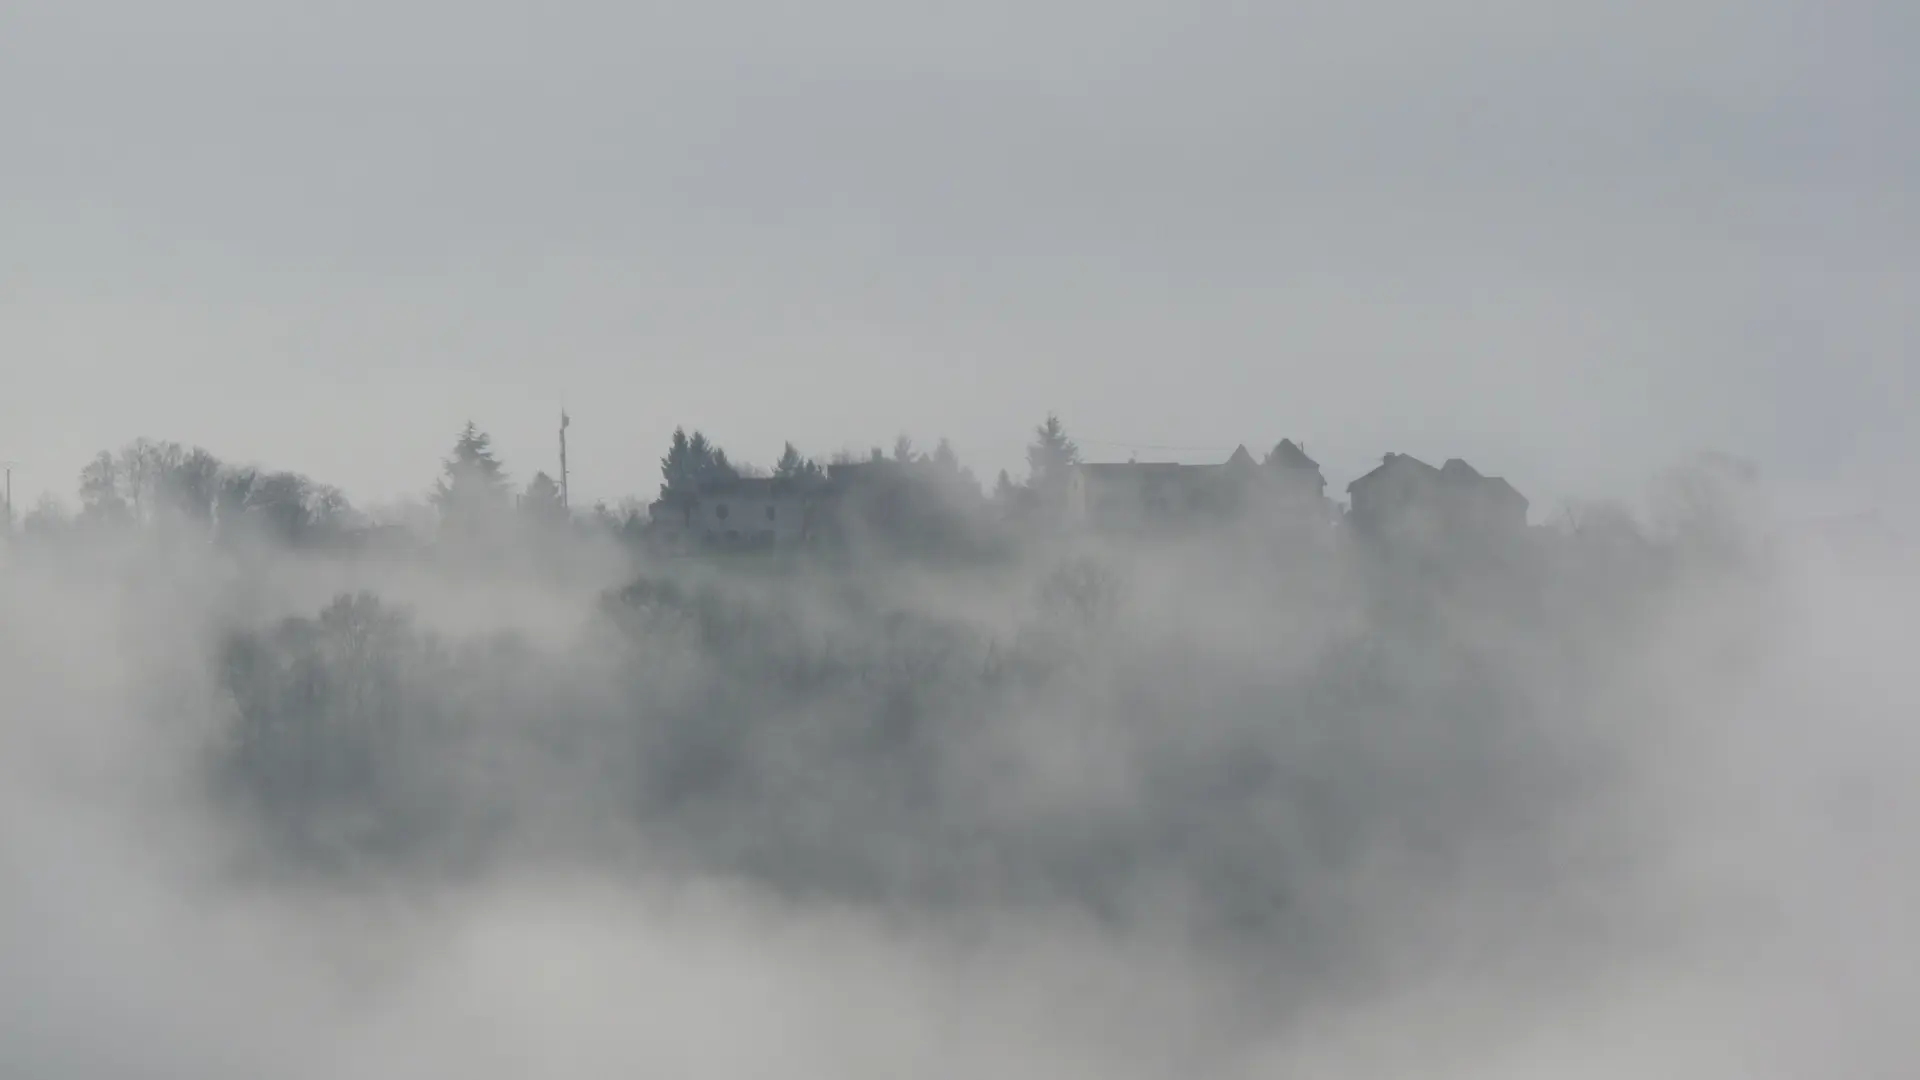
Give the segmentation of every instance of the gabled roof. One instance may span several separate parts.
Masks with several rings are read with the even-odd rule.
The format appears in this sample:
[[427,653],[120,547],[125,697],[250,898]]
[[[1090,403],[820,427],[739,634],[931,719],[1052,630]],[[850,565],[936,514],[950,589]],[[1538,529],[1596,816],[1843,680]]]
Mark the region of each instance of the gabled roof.
[[1505,496],[1519,499],[1524,504],[1527,500],[1511,484],[1502,477],[1490,476],[1480,473],[1463,460],[1456,458],[1447,461],[1440,470],[1443,476],[1459,482],[1469,482],[1490,490],[1494,490]]
[[1319,463],[1310,458],[1301,447],[1289,439],[1283,439],[1275,448],[1269,459],[1272,464],[1292,468],[1303,468],[1319,469]]
[[1383,456],[1382,463],[1367,473],[1349,483],[1347,490],[1351,492],[1392,471],[1414,468],[1418,471],[1437,475],[1440,471],[1412,456],[1390,452]]
[[1348,484],[1349,493],[1390,471],[1411,469],[1435,479],[1466,486],[1475,486],[1498,491],[1502,496],[1517,499],[1525,505],[1527,499],[1503,478],[1481,474],[1461,458],[1450,458],[1438,469],[1409,455],[1389,453],[1383,456],[1382,464]]
[[1487,476],[1482,478],[1482,483],[1491,488],[1496,487],[1504,495],[1518,500],[1523,504],[1529,504],[1527,498],[1503,478]]
[[1226,462],[1194,464],[1171,462],[1117,462],[1077,463],[1075,467],[1088,476],[1105,478],[1184,475],[1197,477],[1215,473],[1227,467],[1241,468],[1259,464],[1243,444],[1237,446]]

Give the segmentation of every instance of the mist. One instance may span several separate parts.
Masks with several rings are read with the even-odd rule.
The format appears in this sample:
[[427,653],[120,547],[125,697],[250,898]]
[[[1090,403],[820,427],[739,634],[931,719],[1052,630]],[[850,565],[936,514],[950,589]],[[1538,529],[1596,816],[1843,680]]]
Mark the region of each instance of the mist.
[[386,0],[380,4],[0,3],[0,1077],[916,1076],[1798,1079],[1919,1075],[1901,1007],[1920,992],[1916,647],[1920,157],[1920,17],[1895,0],[1526,4],[991,3],[922,10],[855,0],[713,5]]
[[940,532],[887,533],[883,514],[797,552],[681,553],[636,518],[467,513],[456,452],[435,531],[416,536],[358,517],[283,534],[273,499],[207,523],[169,497],[95,489],[80,516],[40,515],[1,571],[0,1071],[10,1076],[534,1074],[1172,1076],[1895,1076],[1912,1066],[1899,1005],[1914,993],[1913,742],[1914,550],[1858,523],[1788,530],[1761,508],[1750,474],[1708,461],[1676,469],[1644,514],[1594,506],[1517,534],[1368,534],[1352,519],[1307,527],[1272,506],[1166,532],[1117,533],[1048,516],[1046,462],[1003,503],[939,487]]

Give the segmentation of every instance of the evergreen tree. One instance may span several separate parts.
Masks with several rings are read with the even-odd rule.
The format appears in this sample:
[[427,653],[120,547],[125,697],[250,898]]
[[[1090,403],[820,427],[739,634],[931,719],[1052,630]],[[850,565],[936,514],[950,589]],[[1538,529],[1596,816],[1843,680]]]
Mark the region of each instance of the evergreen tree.
[[469,420],[456,441],[452,454],[444,463],[444,475],[436,484],[432,500],[441,512],[443,524],[451,522],[462,528],[478,527],[489,517],[502,513],[508,507],[508,484],[503,466],[493,455],[490,437]]
[[978,498],[981,492],[979,480],[972,470],[962,465],[949,440],[941,438],[931,456],[923,455],[921,460],[930,462],[936,468],[936,475],[957,490],[963,490]]
[[774,466],[773,475],[776,479],[788,480],[798,478],[805,467],[805,460],[792,442],[787,442]]
[[720,469],[724,464],[722,453],[702,432],[695,430],[690,441],[690,451],[694,469],[694,479],[697,484],[703,485],[711,482],[720,475]]
[[956,474],[961,473],[961,467],[957,455],[947,439],[942,438],[937,445],[931,460],[945,472]]
[[1029,469],[1029,486],[1038,492],[1056,496],[1063,491],[1070,469],[1080,461],[1079,449],[1067,434],[1057,414],[1049,413],[1044,423],[1035,429],[1035,439],[1026,450]]
[[523,514],[533,521],[544,523],[564,522],[569,516],[558,484],[544,472],[540,470],[529,483],[522,498],[520,508]]
[[771,476],[778,480],[800,482],[814,482],[824,478],[824,471],[820,465],[812,459],[804,457],[791,442],[787,442]]
[[700,487],[724,482],[738,478],[739,472],[729,461],[725,452],[697,430],[690,437],[683,428],[675,428],[667,455],[661,459],[663,482],[661,488],[661,498],[686,498],[697,492]]
[[689,493],[695,484],[697,472],[694,462],[691,442],[684,428],[678,427],[673,432],[668,452],[661,460],[662,484],[659,492],[663,499]]

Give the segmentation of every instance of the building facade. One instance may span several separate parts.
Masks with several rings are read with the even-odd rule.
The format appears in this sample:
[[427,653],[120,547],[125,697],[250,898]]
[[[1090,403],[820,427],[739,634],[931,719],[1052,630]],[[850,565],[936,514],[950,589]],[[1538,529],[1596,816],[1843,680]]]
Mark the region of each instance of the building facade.
[[1483,475],[1459,458],[1451,459],[1437,468],[1406,454],[1388,453],[1378,467],[1347,485],[1350,501],[1348,524],[1361,536],[1384,539],[1455,539],[1519,535],[1527,528],[1528,500],[1502,478]]
[[742,477],[703,486],[693,493],[666,496],[651,505],[649,513],[656,541],[670,550],[774,548],[797,546],[805,541],[809,532],[810,500],[798,482],[762,477]]
[[1325,481],[1319,466],[1292,440],[1284,440],[1260,463],[1242,445],[1222,464],[1188,464],[1153,462],[1091,463],[1076,466],[1069,479],[1066,499],[1069,518],[1093,530],[1114,532],[1163,532],[1202,528],[1229,519],[1263,519],[1273,524],[1289,523],[1322,526],[1332,523],[1332,508],[1324,496]]

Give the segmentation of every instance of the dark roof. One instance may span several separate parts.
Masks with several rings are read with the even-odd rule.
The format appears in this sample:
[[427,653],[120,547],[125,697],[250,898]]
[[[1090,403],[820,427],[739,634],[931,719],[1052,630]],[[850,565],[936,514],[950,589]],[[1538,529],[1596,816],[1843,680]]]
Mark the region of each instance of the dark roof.
[[1289,467],[1319,469],[1319,463],[1310,458],[1301,447],[1289,439],[1283,439],[1275,448],[1269,459],[1274,464]]
[[1503,495],[1518,499],[1525,504],[1526,500],[1505,478],[1481,474],[1462,459],[1454,458],[1447,461],[1440,470],[1442,475],[1460,482],[1471,482],[1484,487],[1499,490]]
[[1241,467],[1257,464],[1255,460],[1243,444],[1237,447],[1224,464],[1195,464],[1171,462],[1120,462],[1078,463],[1077,468],[1089,476],[1112,478],[1124,476],[1173,475],[1202,476],[1228,466]]
[[1174,475],[1189,470],[1207,467],[1170,462],[1122,462],[1118,463],[1081,463],[1078,467],[1081,471],[1091,476],[1114,478],[1125,476]]
[[1488,476],[1482,478],[1482,483],[1490,486],[1495,485],[1502,489],[1504,494],[1519,500],[1523,505],[1530,501],[1508,482],[1504,478]]
[[1368,483],[1377,477],[1384,475],[1388,470],[1397,467],[1414,467],[1421,471],[1438,474],[1439,470],[1409,455],[1390,452],[1383,455],[1382,464],[1348,484],[1349,492]]
[[1352,492],[1393,467],[1410,468],[1452,482],[1498,488],[1501,493],[1526,503],[1527,499],[1504,478],[1483,475],[1462,459],[1456,458],[1449,459],[1438,469],[1409,455],[1390,453],[1383,456],[1382,464],[1348,484],[1348,491]]

